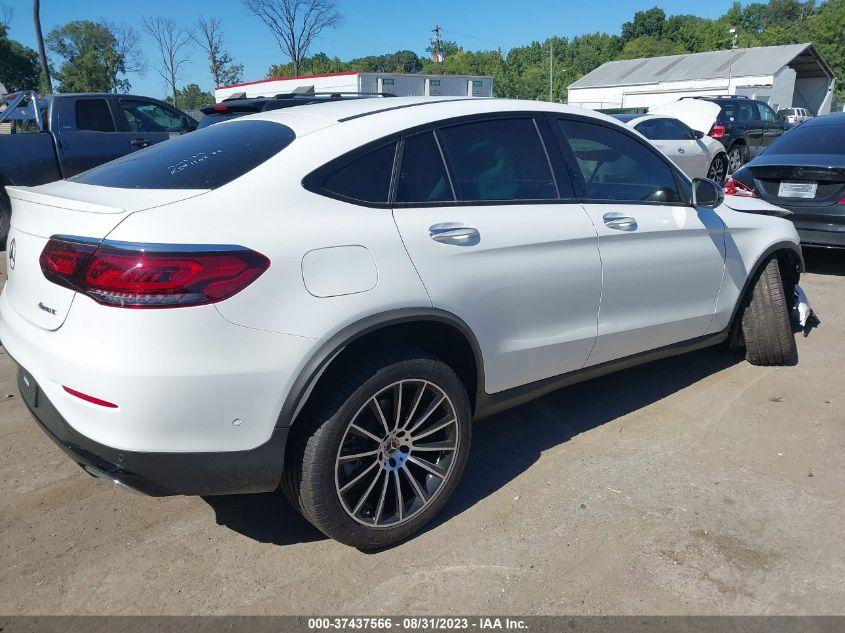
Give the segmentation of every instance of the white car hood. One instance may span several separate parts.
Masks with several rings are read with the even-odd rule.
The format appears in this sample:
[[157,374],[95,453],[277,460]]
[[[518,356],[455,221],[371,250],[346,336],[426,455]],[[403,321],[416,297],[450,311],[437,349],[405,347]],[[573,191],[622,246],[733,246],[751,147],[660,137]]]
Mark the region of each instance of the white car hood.
[[681,121],[694,130],[700,131],[705,135],[709,133],[721,110],[720,106],[712,102],[699,99],[685,99],[649,109],[649,114],[660,114],[673,117]]

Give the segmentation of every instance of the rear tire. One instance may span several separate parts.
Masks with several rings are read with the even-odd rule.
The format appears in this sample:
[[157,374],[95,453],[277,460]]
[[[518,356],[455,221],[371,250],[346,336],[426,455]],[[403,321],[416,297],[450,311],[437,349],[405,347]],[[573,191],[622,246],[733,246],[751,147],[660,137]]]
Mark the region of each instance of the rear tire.
[[456,487],[465,466],[471,438],[470,407],[465,387],[455,372],[441,360],[421,351],[408,349],[381,354],[326,381],[293,427],[282,486],[290,501],[324,534],[342,543],[365,550],[393,545],[412,535],[437,514]]
[[767,263],[755,281],[747,304],[742,315],[741,328],[746,350],[746,360],[752,364],[766,366],[792,364],[796,358],[797,350],[788,312],[788,304],[777,259],[772,257]]
[[748,160],[748,155],[746,146],[741,143],[734,143],[728,151],[728,169],[727,174],[730,175],[744,165]]
[[726,179],[728,171],[728,159],[726,153],[718,153],[713,159],[707,171],[707,178],[713,180],[719,184],[722,185]]

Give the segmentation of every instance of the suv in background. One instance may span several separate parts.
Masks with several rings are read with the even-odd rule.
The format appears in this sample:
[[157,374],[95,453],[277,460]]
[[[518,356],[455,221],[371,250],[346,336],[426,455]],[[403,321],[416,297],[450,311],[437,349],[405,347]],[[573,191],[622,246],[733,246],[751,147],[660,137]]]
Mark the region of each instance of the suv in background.
[[787,124],[796,125],[813,118],[813,115],[805,108],[792,107],[779,109],[776,115],[778,120]]
[[772,108],[766,102],[735,95],[733,96],[696,97],[685,97],[710,101],[720,106],[721,110],[708,135],[722,142],[728,154],[728,173],[734,172],[761,152],[788,129],[787,124],[780,121]]
[[238,93],[217,104],[204,105],[199,110],[204,114],[198,125],[198,130],[226,120],[251,114],[296,106],[341,100],[377,97],[390,97],[395,96],[387,93],[315,92],[314,91],[278,94],[273,97],[266,97],[262,96],[247,98],[244,92]]

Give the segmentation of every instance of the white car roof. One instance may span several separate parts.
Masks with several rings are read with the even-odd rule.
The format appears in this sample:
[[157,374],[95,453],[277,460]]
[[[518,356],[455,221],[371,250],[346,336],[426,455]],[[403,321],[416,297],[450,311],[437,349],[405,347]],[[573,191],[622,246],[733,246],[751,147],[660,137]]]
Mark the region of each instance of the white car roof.
[[389,98],[356,99],[306,105],[263,112],[250,116],[250,118],[274,121],[288,125],[299,136],[340,123],[366,119],[373,122],[386,123],[392,128],[402,125],[407,127],[465,115],[520,111],[535,111],[577,114],[594,118],[622,126],[621,122],[609,116],[594,111],[561,104],[529,100],[455,97],[393,97]]

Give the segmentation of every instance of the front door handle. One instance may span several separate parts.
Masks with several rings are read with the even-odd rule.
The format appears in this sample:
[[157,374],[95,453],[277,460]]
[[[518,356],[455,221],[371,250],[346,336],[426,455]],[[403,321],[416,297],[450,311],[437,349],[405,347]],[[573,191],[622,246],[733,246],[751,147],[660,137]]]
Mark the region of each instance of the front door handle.
[[604,224],[609,228],[622,231],[633,231],[637,229],[638,225],[635,218],[623,215],[619,213],[605,213],[603,217]]
[[437,242],[445,244],[464,246],[469,246],[477,244],[480,240],[480,234],[477,228],[464,226],[454,223],[433,224],[429,229],[429,235],[431,239]]
[[677,148],[678,153],[684,154],[686,150],[682,147],[678,147],[680,148]]
[[129,142],[131,146],[140,148],[144,148],[148,147],[151,143],[151,141],[147,139],[133,139]]

